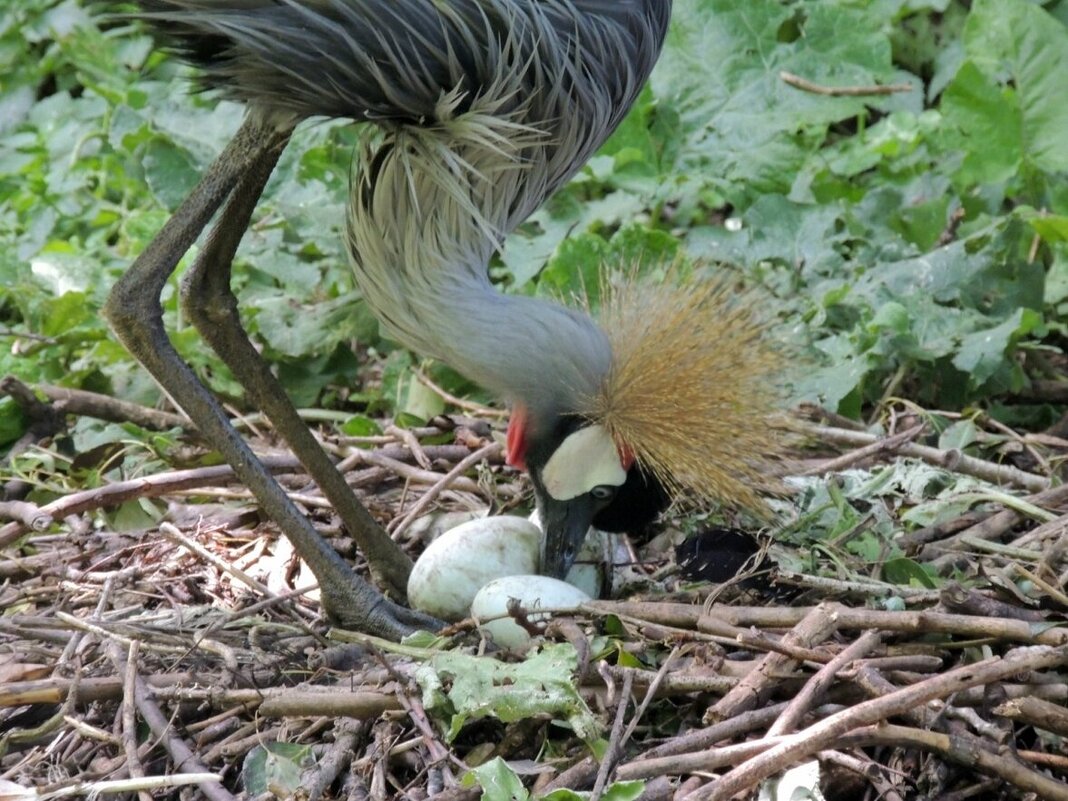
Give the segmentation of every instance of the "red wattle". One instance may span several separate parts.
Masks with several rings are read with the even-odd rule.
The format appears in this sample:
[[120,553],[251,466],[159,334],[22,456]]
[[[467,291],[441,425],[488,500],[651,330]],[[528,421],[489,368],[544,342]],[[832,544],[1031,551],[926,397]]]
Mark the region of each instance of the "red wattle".
[[527,449],[527,412],[524,406],[516,405],[513,409],[507,429],[506,446],[506,464],[521,470],[526,470],[525,454]]

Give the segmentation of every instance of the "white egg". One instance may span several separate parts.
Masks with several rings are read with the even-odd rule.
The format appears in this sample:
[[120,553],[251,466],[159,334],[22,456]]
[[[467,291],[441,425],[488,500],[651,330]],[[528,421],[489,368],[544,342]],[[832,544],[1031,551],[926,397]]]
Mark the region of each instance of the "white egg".
[[524,518],[513,516],[497,516],[472,520],[448,531],[429,545],[416,562],[410,575],[407,588],[408,600],[412,607],[448,621],[455,621],[467,616],[476,593],[488,582],[501,577],[535,573],[539,565],[542,534],[538,527]]
[[514,597],[527,612],[530,621],[544,621],[550,616],[548,612],[531,613],[536,609],[542,609],[569,612],[590,599],[589,595],[571,584],[555,579],[538,575],[512,575],[491,581],[479,590],[471,604],[471,615],[482,622],[479,627],[500,647],[510,649],[518,648],[530,641],[530,634],[508,615],[508,603]]

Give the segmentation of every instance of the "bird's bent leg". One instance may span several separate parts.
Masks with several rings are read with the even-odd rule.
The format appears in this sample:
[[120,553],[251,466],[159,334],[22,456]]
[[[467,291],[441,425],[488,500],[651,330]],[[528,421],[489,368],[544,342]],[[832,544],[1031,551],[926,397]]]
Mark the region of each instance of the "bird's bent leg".
[[[281,152],[282,146],[266,153],[252,164],[235,189],[197,259],[184,275],[181,296],[184,311],[205,339],[228,366],[246,391],[251,402],[265,413],[333,505],[360,548],[376,581],[397,600],[404,601],[411,560],[368,513],[301,418],[261,355],[250,342],[241,324],[236,298],[230,286],[232,260],[259,198]],[[331,583],[347,586],[350,571],[346,568],[344,577],[315,573],[323,590]]]
[[[315,531],[229,423],[223,410],[173,348],[163,327],[160,293],[178,262],[238,182],[242,174],[273,145],[278,145],[280,133],[249,118],[206,174],[112,290],[103,311],[119,339],[182,408],[202,433],[222,454],[271,518],[278,522],[317,576],[347,568],[343,560]],[[390,602],[352,573],[346,592],[333,587],[328,600],[324,586],[324,605],[341,611],[343,624],[396,639],[428,621]]]

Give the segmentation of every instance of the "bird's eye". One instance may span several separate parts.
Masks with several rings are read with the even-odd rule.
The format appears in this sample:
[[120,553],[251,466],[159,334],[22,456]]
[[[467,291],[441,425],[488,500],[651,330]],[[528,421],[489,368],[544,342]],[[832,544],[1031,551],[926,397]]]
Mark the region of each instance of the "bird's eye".
[[590,491],[590,495],[596,500],[602,501],[611,499],[615,495],[617,488],[610,485],[599,485],[594,487]]

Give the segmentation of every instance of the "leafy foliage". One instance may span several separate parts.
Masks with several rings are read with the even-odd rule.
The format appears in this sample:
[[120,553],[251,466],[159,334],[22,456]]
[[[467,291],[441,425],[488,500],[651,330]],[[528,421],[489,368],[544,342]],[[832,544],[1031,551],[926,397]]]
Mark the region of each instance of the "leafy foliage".
[[438,654],[417,670],[416,679],[423,691],[423,703],[426,708],[450,720],[445,739],[452,741],[468,721],[493,716],[506,723],[546,714],[564,718],[578,736],[588,741],[599,736],[599,725],[581,697],[572,680],[579,659],[573,645],[548,645],[519,664],[506,664],[490,657],[479,657],[451,651]]

